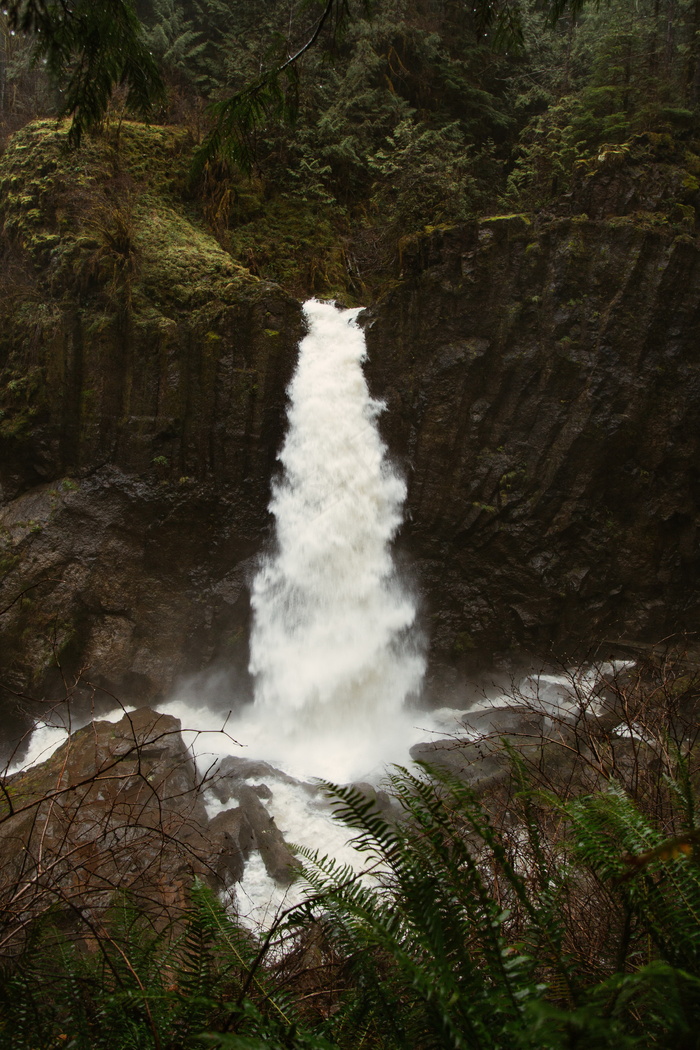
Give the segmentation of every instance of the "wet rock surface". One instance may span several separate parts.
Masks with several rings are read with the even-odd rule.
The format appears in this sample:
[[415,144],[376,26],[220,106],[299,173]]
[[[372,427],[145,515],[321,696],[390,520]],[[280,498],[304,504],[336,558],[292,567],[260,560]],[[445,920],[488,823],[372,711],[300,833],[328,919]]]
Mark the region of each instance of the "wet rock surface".
[[269,876],[280,885],[289,885],[298,864],[255,787],[237,781],[236,804],[208,819],[205,800],[221,782],[214,771],[202,779],[182,738],[179,719],[147,708],[128,713],[117,723],[97,721],[74,733],[46,762],[5,779],[0,814],[0,902],[9,915],[36,915],[49,908],[98,910],[107,906],[117,893],[127,893],[157,915],[176,913],[187,904],[187,890],[196,876],[220,891],[240,881],[252,850],[259,850]]
[[239,790],[239,804],[252,830],[256,847],[260,851],[267,873],[277,884],[286,885],[292,881],[298,862],[285,842],[282,834],[276,825],[273,818],[266,809],[254,788],[243,785]]
[[216,864],[216,873],[224,885],[230,885],[240,881],[243,876],[245,865],[256,845],[256,837],[255,832],[243,808],[239,807],[223,811],[211,819],[208,826],[208,832],[215,839],[219,839],[221,843]]
[[[157,916],[171,917],[185,906],[190,882],[197,876],[219,891],[229,890],[244,879],[252,854],[257,850],[269,878],[283,889],[293,882],[300,864],[265,803],[281,790],[283,810],[291,789],[300,805],[320,802],[321,786],[296,781],[266,762],[232,755],[212,764],[203,776],[182,738],[179,719],[143,707],[114,722],[97,721],[74,733],[45,763],[4,778],[0,812],[0,905],[18,924],[8,932],[21,938],[22,922],[51,908],[94,916],[125,892]],[[544,675],[526,683],[533,693],[528,704],[519,696],[503,698],[501,705],[461,712],[453,736],[424,741],[411,748],[411,759],[466,782],[487,809],[502,806],[509,793],[527,784],[565,782],[570,790],[586,791],[592,776],[631,776],[641,760],[656,763],[658,740],[648,736],[668,714],[654,710],[626,668],[606,665],[584,676]],[[697,735],[697,688],[682,662],[665,685],[674,692],[674,736]],[[390,821],[406,819],[398,800],[373,783],[357,781],[353,787],[374,811]],[[571,702],[554,711],[551,697],[554,688]],[[310,843],[324,852],[324,841]]]
[[157,913],[184,906],[187,888],[195,874],[210,881],[215,880],[215,861],[221,845],[207,835],[207,818],[196,771],[180,735],[178,719],[144,708],[124,716],[118,723],[96,722],[73,734],[45,763],[6,779],[0,827],[0,893],[7,913],[40,912],[51,907],[89,909],[104,907],[117,891],[128,892]]
[[[216,783],[212,785],[212,789],[222,801],[235,797],[240,785],[248,779],[263,778],[270,778],[287,784],[306,787],[293,777],[263,760],[232,756],[227,756],[219,763]],[[258,786],[264,790],[264,785]]]

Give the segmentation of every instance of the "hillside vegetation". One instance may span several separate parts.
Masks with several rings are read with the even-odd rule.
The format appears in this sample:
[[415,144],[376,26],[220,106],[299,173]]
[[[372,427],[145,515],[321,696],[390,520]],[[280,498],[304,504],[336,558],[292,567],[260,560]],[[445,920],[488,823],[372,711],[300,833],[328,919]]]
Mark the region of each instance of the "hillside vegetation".
[[[187,133],[194,169],[191,191],[202,219],[237,262],[301,295],[313,293],[367,301],[400,272],[403,243],[432,227],[458,223],[478,215],[516,212],[601,213],[694,235],[700,166],[697,114],[696,9],[689,3],[615,0],[552,20],[551,12],[523,2],[514,10],[515,30],[496,18],[489,26],[481,9],[448,0],[378,0],[372,5],[350,2],[342,33],[326,33],[303,57],[294,77],[282,83],[277,108],[261,104],[256,121],[235,125],[219,151],[201,153],[224,103],[297,45],[311,16],[305,4],[278,3],[261,6],[248,0],[139,0],[148,46],[159,62],[167,93],[151,112],[154,122],[180,125]],[[62,103],[60,93],[30,61],[31,42],[5,30],[0,92],[0,120],[8,133],[32,116],[48,114]],[[117,137],[125,101],[116,93],[104,128]]]

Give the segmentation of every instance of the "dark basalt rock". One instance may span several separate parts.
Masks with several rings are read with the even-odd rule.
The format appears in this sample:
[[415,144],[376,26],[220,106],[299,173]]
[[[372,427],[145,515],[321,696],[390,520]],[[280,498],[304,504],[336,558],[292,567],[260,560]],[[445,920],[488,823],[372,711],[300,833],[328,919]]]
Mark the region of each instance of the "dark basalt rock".
[[432,768],[445,771],[463,780],[480,791],[484,791],[498,782],[505,780],[509,774],[507,759],[503,755],[503,745],[495,742],[481,741],[476,745],[467,739],[456,738],[421,743],[413,746],[410,751],[411,757],[414,761],[423,763]]
[[228,886],[241,880],[248,859],[252,850],[256,847],[256,838],[254,830],[241,806],[223,811],[209,821],[209,834],[221,842],[215,866],[216,873],[223,883]]
[[238,795],[240,806],[253,832],[255,844],[261,855],[269,876],[281,885],[287,885],[292,882],[299,863],[287,845],[280,831],[253,788],[248,786],[242,786]]
[[582,650],[602,638],[655,636],[699,625],[697,524],[700,424],[700,367],[696,351],[700,330],[700,254],[694,239],[636,226],[632,220],[592,221],[584,216],[536,224],[514,215],[418,237],[404,248],[404,279],[371,311],[367,325],[371,389],[388,403],[381,423],[388,442],[407,472],[407,521],[402,534],[430,626],[434,657],[474,668],[476,655],[515,646]]
[[292,776],[262,760],[240,757],[234,755],[223,758],[218,764],[216,780],[213,789],[224,802],[228,799],[223,795],[228,792],[228,798],[234,797],[240,783],[250,779],[263,777],[274,780],[278,780],[291,785],[308,788],[310,785],[303,785]]

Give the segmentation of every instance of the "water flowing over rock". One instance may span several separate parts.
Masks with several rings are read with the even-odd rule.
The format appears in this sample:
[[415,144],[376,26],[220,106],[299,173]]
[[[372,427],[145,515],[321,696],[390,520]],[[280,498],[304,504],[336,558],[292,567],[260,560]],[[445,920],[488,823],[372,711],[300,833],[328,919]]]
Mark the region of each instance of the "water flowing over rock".
[[[0,938],[0,958],[21,947],[29,919],[51,912],[93,921],[123,893],[158,920],[173,921],[186,906],[193,877],[199,877],[220,892],[240,881],[251,852],[258,850],[270,878],[283,885],[290,883],[297,861],[261,800],[272,792],[262,784],[251,788],[239,774],[251,775],[244,760],[230,759],[218,768],[214,761],[195,762],[193,751],[183,738],[180,720],[169,714],[143,707],[110,721],[94,721],[71,734],[44,762],[3,778],[3,795],[0,810],[0,904],[6,919]],[[267,766],[266,775],[273,781],[283,775]],[[209,808],[217,810],[210,820]]]

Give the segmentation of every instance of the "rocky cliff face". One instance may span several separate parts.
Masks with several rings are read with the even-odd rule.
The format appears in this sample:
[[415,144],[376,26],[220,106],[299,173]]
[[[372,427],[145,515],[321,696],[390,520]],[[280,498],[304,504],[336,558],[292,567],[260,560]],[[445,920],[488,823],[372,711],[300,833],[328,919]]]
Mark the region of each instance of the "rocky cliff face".
[[661,637],[672,630],[697,627],[699,413],[700,257],[694,240],[623,219],[591,220],[586,215],[534,225],[522,216],[501,217],[417,239],[404,251],[404,280],[373,310],[368,332],[372,386],[387,399],[386,432],[391,446],[404,461],[410,484],[405,538],[425,595],[435,653],[466,659],[471,651],[491,651],[511,645],[577,647],[624,635]]
[[150,699],[166,693],[178,675],[214,662],[245,664],[248,560],[259,552],[265,534],[269,485],[284,416],[285,393],[301,328],[299,304],[278,287],[256,279],[232,260],[188,213],[182,139],[165,129],[124,125],[118,143],[97,139],[77,156],[62,152],[64,133],[49,121],[33,125],[17,136],[2,160],[0,189],[3,217],[3,300],[0,333],[0,480],[4,506],[0,523],[5,640],[0,678],[10,690],[42,695],[61,693],[83,668],[90,681],[128,698]]
[[[250,564],[266,538],[269,480],[284,428],[284,396],[300,331],[299,305],[278,287],[253,278],[203,233],[187,203],[183,139],[165,129],[123,126],[120,144],[96,139],[77,157],[60,152],[62,133],[46,122],[20,132],[1,162],[3,297],[0,339],[2,612],[5,638],[0,677],[10,693],[61,694],[77,673],[129,700],[153,701],[185,672],[217,665],[245,669]],[[408,519],[400,541],[421,591],[435,665],[474,667],[474,655],[553,643],[565,648],[632,633],[656,638],[674,628],[699,626],[695,592],[700,381],[696,351],[700,318],[700,256],[693,238],[632,220],[577,217],[539,223],[513,215],[428,234],[403,244],[401,278],[367,316],[370,387],[388,402],[384,431],[409,480]]]

